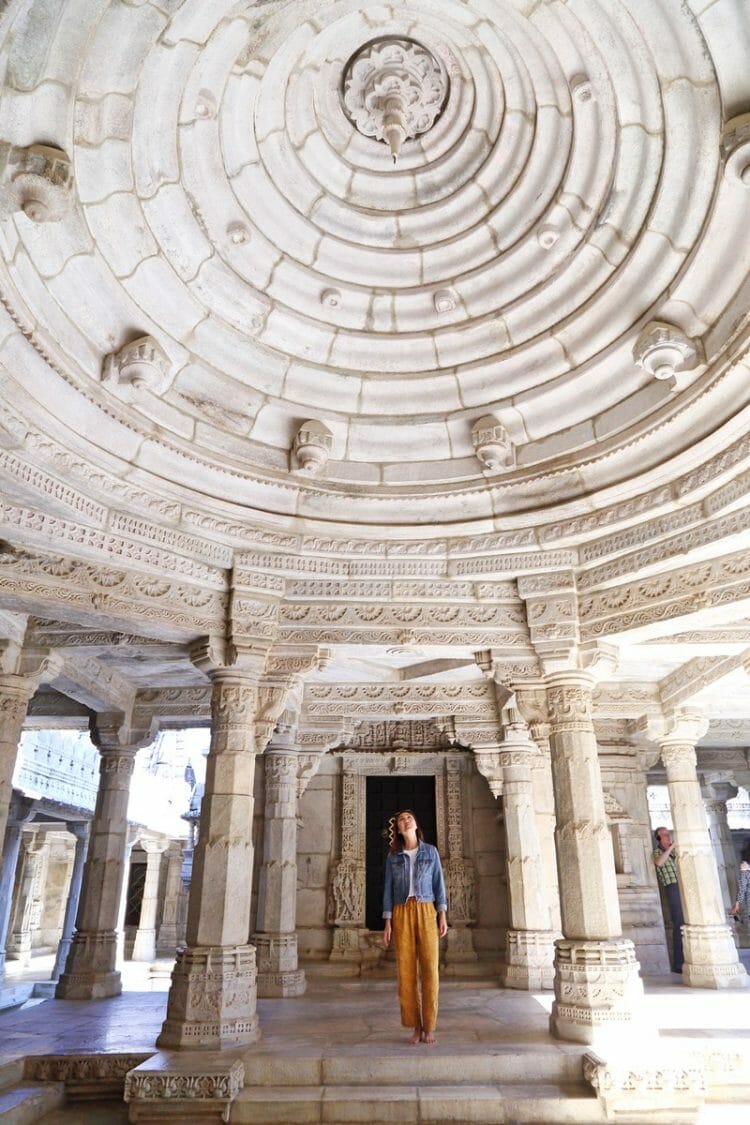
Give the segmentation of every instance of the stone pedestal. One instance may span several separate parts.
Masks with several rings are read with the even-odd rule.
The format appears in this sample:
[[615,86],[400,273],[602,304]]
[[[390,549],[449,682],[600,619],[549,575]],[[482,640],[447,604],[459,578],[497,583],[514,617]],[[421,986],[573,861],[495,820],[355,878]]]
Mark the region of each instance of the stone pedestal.
[[297,756],[292,750],[274,745],[273,740],[264,754],[265,808],[263,854],[259,883],[257,923],[258,931],[254,937],[258,971],[258,995],[264,997],[301,996],[306,986],[304,971],[299,970],[296,931],[297,861],[297,823],[296,819],[297,791]]
[[51,978],[54,982],[58,980],[65,967],[71,944],[80,897],[85,859],[89,837],[89,825],[85,823],[68,823],[67,829],[75,839],[75,850],[66,904],[63,926]]
[[169,1121],[176,1125],[219,1125],[228,1121],[232,1102],[242,1090],[244,1082],[244,1065],[240,1059],[223,1056],[198,1056],[158,1053],[131,1070],[125,1077],[124,1099],[129,1105],[129,1121],[141,1125],[157,1125]]
[[76,925],[65,969],[58,982],[56,996],[61,999],[92,999],[118,995],[121,991],[120,973],[115,969],[117,950],[116,927],[124,879],[129,788],[137,745],[124,745],[120,740],[121,725],[114,719],[110,724],[101,715],[92,727],[92,737],[101,754],[99,791],[90,830],[90,841],[84,868],[82,887]]
[[551,755],[557,819],[556,835],[563,939],[556,943],[555,968],[555,997],[550,1020],[551,1033],[558,1038],[590,1044],[633,1037],[642,1031],[642,988],[633,943],[622,938],[612,846],[606,819],[596,741],[592,721],[592,678],[584,672],[556,672],[547,677]]
[[199,833],[194,855],[187,927],[187,948],[178,954],[172,977],[167,1014],[157,1045],[162,1047],[216,1049],[255,1042],[259,1036],[256,1008],[256,965],[254,948],[248,943],[253,864],[252,834],[255,770],[255,722],[258,678],[262,669],[262,656],[244,658],[242,667],[223,668],[212,663],[210,650],[204,649],[199,657],[212,681],[212,728]]
[[678,877],[685,921],[683,929],[684,962],[683,979],[691,987],[713,988],[746,987],[750,980],[739,960],[732,930],[728,922],[696,769],[695,743],[706,727],[701,715],[691,712],[677,714],[670,733],[659,739],[662,758],[666,770],[674,827]]
[[162,855],[168,842],[157,842],[142,838],[141,844],[147,855],[147,867],[140,916],[131,957],[132,961],[150,962],[156,958],[156,917],[157,913],[160,871]]

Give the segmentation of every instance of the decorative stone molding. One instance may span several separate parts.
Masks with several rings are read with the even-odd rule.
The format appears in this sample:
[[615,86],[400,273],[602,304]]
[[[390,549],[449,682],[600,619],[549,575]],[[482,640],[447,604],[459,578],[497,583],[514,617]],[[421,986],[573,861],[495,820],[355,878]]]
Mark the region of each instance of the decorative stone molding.
[[455,291],[450,288],[445,288],[435,291],[433,301],[436,313],[440,316],[456,310],[458,303],[458,299]]
[[449,87],[448,76],[440,61],[423,46],[415,41],[393,37],[383,37],[370,42],[353,55],[346,64],[343,83],[343,103],[345,112],[357,130],[367,137],[372,137],[387,144],[395,165],[404,142],[428,131],[436,121],[445,103]]
[[721,149],[725,162],[725,174],[728,179],[738,181],[745,187],[750,187],[750,113],[744,113],[733,118],[726,123],[722,131]]
[[485,471],[495,473],[514,466],[515,462],[515,455],[514,448],[504,426],[494,415],[485,415],[476,421],[472,426],[472,440],[477,457]]
[[126,1077],[124,1099],[130,1104],[130,1122],[151,1122],[164,1119],[182,1123],[193,1122],[197,1125],[210,1125],[228,1121],[231,1104],[243,1088],[245,1072],[241,1059],[199,1059],[194,1055],[181,1059],[178,1054],[167,1057],[157,1054],[131,1071]]
[[703,1068],[695,1059],[665,1059],[663,1047],[659,1048],[657,1061],[653,1056],[634,1059],[631,1052],[619,1061],[617,1053],[613,1053],[606,1062],[593,1053],[584,1054],[584,1078],[594,1089],[609,1121],[633,1118],[664,1121],[693,1121],[706,1100],[706,1086]]
[[61,150],[48,145],[36,144],[24,148],[0,141],[0,217],[5,217],[21,209],[34,223],[55,222],[60,221],[70,213],[73,205],[73,172],[69,157]]
[[633,354],[634,362],[658,380],[669,380],[676,388],[681,374],[692,370],[703,361],[703,349],[700,341],[689,337],[678,327],[664,322],[654,321],[647,325],[640,334],[634,346]]
[[24,1078],[31,1081],[64,1083],[67,1097],[72,1100],[95,1098],[109,1098],[122,1097],[126,1077],[128,1073],[145,1062],[154,1054],[150,1052],[118,1054],[71,1054],[27,1056],[24,1066]]
[[137,390],[147,390],[156,395],[162,394],[170,384],[173,372],[169,358],[155,339],[148,335],[139,338],[127,344],[116,353],[112,353],[105,358],[101,380]]
[[594,100],[593,95],[593,90],[591,82],[587,76],[579,73],[573,76],[570,81],[569,85],[571,93],[574,99],[582,103],[585,103]]
[[[555,998],[551,1019],[551,1030],[556,1037],[576,1042],[610,1044],[615,1048],[622,1045],[624,1031],[634,1036],[645,1029],[640,1022],[643,1016],[640,1006],[643,990],[633,944],[629,939],[620,939],[608,941],[574,941],[560,938],[555,945]],[[638,1003],[638,1020],[633,1006]]]
[[309,420],[302,425],[295,436],[293,446],[293,467],[303,474],[314,475],[319,474],[328,462],[332,448],[333,436],[330,430],[322,423],[316,420]]

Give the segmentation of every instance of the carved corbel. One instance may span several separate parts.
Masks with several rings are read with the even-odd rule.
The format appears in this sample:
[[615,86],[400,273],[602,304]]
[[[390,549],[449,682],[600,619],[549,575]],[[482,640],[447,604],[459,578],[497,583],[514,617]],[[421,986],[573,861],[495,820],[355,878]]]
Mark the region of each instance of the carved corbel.
[[517,579],[518,596],[524,601],[531,642],[539,659],[542,670],[545,674],[579,668],[580,625],[575,577],[571,571],[559,571],[553,573],[524,576]]
[[660,321],[654,321],[647,325],[640,334],[634,346],[633,357],[636,364],[658,380],[668,382],[672,390],[678,390],[686,373],[693,370],[703,361],[703,349],[700,340],[691,338],[676,326]]
[[34,223],[57,222],[66,217],[73,208],[73,173],[70,159],[62,150],[44,144],[34,144],[25,148],[13,145],[7,142],[0,142],[0,216],[7,216],[21,209]]
[[292,469],[307,475],[317,475],[323,470],[330,457],[333,440],[333,435],[326,425],[317,420],[308,420],[300,427],[295,436],[292,449]]
[[595,682],[600,682],[611,678],[617,668],[619,661],[619,649],[614,645],[599,641],[586,642],[579,647],[580,667],[586,670],[593,678]]
[[471,432],[473,445],[478,459],[484,471],[490,473],[497,473],[509,468],[513,468],[515,464],[515,449],[505,428],[498,418],[493,415],[485,415],[476,421],[472,426]]
[[726,123],[722,131],[721,144],[721,150],[725,163],[725,176],[731,181],[737,182],[746,187],[750,187],[750,113],[744,113],[733,118]]
[[146,390],[156,395],[162,394],[170,385],[173,375],[173,365],[165,352],[152,336],[147,335],[138,338],[123,346],[118,352],[110,354],[105,358],[102,371],[102,381],[137,391]]

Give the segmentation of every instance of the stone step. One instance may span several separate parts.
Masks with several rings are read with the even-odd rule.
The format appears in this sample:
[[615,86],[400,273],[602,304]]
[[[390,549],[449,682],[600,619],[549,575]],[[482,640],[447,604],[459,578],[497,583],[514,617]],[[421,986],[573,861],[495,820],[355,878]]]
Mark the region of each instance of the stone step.
[[65,1089],[62,1083],[45,1083],[19,1082],[0,1091],[0,1122],[4,1125],[30,1125],[30,1123],[37,1122],[52,1110],[63,1104],[65,1096]]
[[37,1125],[128,1125],[128,1106],[122,1101],[106,1101],[78,1102],[52,1110],[38,1121]]
[[0,1091],[4,1090],[22,1081],[24,1076],[24,1060],[22,1056],[18,1058],[12,1059],[0,1062]]
[[417,1085],[504,1084],[534,1081],[544,1083],[583,1083],[582,1053],[578,1050],[566,1051],[560,1048],[527,1050],[511,1047],[478,1053],[475,1046],[464,1051],[447,1053],[439,1048],[419,1047],[379,1052],[373,1047],[344,1055],[331,1053],[277,1055],[253,1050],[244,1054],[245,1085],[250,1087],[273,1086],[374,1085],[413,1084]]
[[408,1125],[494,1125],[504,1122],[520,1125],[601,1125],[606,1119],[597,1098],[581,1086],[537,1083],[532,1085],[514,1083],[510,1084],[416,1085],[393,1085],[279,1086],[243,1089],[231,1105],[230,1125],[308,1125],[312,1123],[336,1123],[340,1125],[393,1125],[398,1122]]

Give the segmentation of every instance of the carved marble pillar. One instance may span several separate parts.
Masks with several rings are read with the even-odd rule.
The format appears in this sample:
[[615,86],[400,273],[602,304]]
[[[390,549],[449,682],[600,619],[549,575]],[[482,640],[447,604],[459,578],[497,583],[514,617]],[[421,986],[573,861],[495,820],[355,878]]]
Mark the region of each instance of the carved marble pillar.
[[554,1000],[550,1021],[551,1033],[559,1039],[605,1045],[609,1042],[621,1042],[623,1033],[643,1030],[641,1004],[643,992],[633,942],[622,938],[613,852],[607,824],[592,713],[592,676],[578,670],[550,673],[546,678],[557,826],[556,833],[563,938],[556,942]]
[[210,648],[205,648],[193,656],[212,681],[212,729],[200,823],[192,871],[186,938],[187,947],[178,953],[169,994],[167,1016],[157,1043],[161,1047],[214,1049],[254,1042],[259,1038],[255,950],[249,942],[249,934],[253,860],[252,834],[255,768],[255,718],[263,654],[249,652],[241,654],[234,666],[215,664]]
[[31,959],[34,932],[38,927],[41,914],[45,869],[49,849],[44,834],[33,829],[22,836],[21,846],[23,855],[21,881],[11,929],[6,940],[6,959],[19,961],[26,966]]
[[66,824],[67,831],[75,838],[75,848],[62,931],[50,980],[57,981],[65,967],[71,944],[80,897],[85,859],[89,840],[89,823],[72,822]]
[[24,824],[34,815],[34,802],[18,794],[14,794],[9,807],[3,849],[3,865],[0,871],[0,986],[3,980],[6,956],[6,942],[11,919],[16,872]]
[[147,866],[139,922],[135,938],[131,961],[150,962],[156,959],[156,921],[158,905],[159,884],[162,856],[169,842],[142,838],[141,844],[147,854]]
[[56,997],[62,999],[97,999],[118,995],[121,991],[121,977],[116,968],[117,944],[116,929],[126,867],[125,862],[129,789],[138,743],[128,744],[128,729],[122,725],[122,716],[100,716],[92,721],[91,736],[100,753],[100,782],[94,814],[90,826],[90,840],[85,864],[76,926],[65,968],[58,981]]
[[334,928],[330,960],[358,962],[362,959],[359,944],[359,932],[364,925],[365,913],[365,862],[361,842],[362,835],[358,821],[358,778],[355,773],[347,770],[346,755],[343,760],[341,819],[341,852],[339,860],[332,866],[329,919]]
[[739,961],[732,931],[728,922],[696,769],[695,743],[706,727],[701,714],[685,711],[677,715],[669,733],[658,738],[666,773],[674,826],[678,876],[684,917],[683,936],[684,955],[683,980],[691,987],[718,988],[745,986],[750,982],[745,970]]
[[530,734],[539,750],[538,756],[533,757],[531,761],[533,801],[544,875],[551,930],[555,936],[561,935],[561,920],[555,837],[556,820],[549,737],[550,731],[549,723],[539,720],[529,723]]
[[532,763],[540,752],[531,740],[526,725],[514,707],[504,711],[504,737],[499,749],[499,761],[503,776],[502,789],[507,862],[510,924],[507,934],[507,957],[501,980],[506,987],[528,990],[552,987],[554,976],[553,966],[554,940],[546,898],[542,858],[533,801]]
[[157,957],[174,957],[180,937],[179,929],[182,888],[182,850],[179,842],[172,842],[165,855],[167,865],[161,921],[158,932],[156,947]]
[[12,794],[12,781],[23,724],[25,720],[29,702],[39,683],[37,678],[11,674],[0,674],[0,836],[4,839],[9,807]]
[[258,967],[258,995],[262,997],[285,997],[302,995],[306,987],[305,973],[299,968],[296,927],[297,873],[297,755],[273,737],[264,755],[265,805],[263,859],[260,871],[257,920],[257,932],[254,937]]
[[701,788],[707,817],[710,837],[713,847],[723,901],[730,907],[736,899],[737,889],[736,860],[728,820],[727,801],[737,796],[738,791],[737,787],[726,782],[707,781]]
[[445,844],[444,871],[448,903],[449,930],[446,939],[445,969],[446,975],[451,975],[452,967],[477,962],[477,956],[473,944],[473,928],[477,919],[476,890],[476,871],[473,861],[465,857],[463,812],[466,806],[464,793],[465,759],[452,755],[446,758],[446,787],[445,791],[447,822],[447,838]]
[[116,927],[116,959],[115,963],[117,967],[121,967],[125,959],[125,925],[131,869],[132,850],[139,838],[140,829],[128,825],[123,856],[123,878]]

